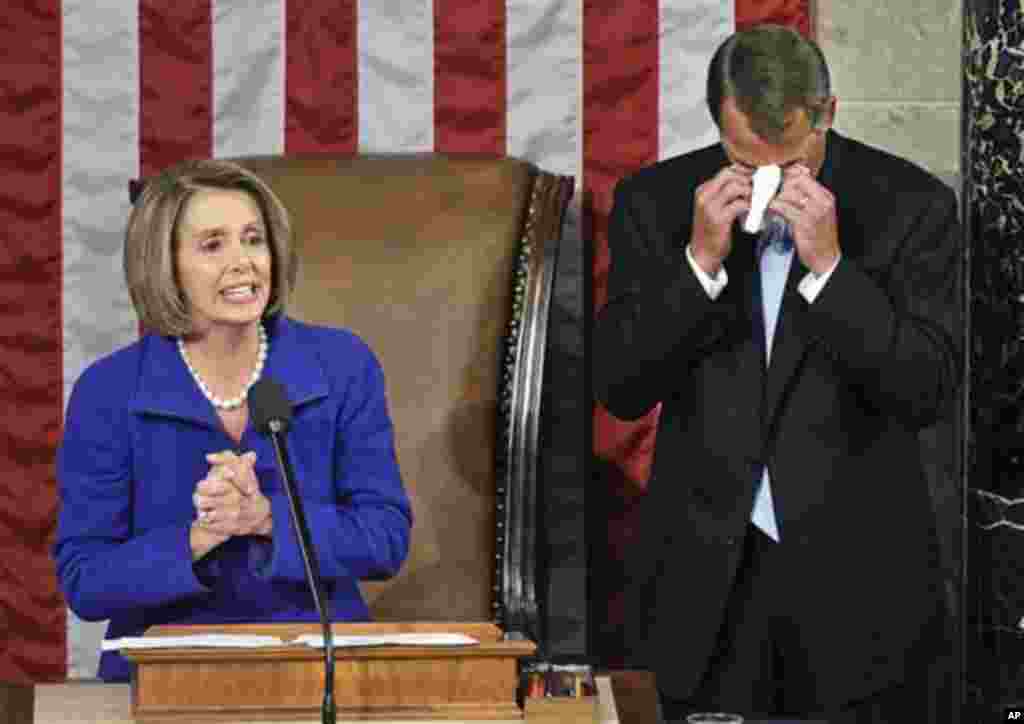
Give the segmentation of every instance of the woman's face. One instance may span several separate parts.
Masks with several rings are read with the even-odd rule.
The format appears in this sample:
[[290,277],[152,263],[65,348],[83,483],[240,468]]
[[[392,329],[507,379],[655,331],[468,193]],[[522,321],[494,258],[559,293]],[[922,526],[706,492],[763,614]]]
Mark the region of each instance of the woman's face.
[[187,202],[178,226],[175,257],[179,285],[188,305],[193,324],[193,333],[202,335],[219,325],[237,327],[258,323],[268,303],[271,289],[272,257],[260,208],[255,199],[243,190],[210,189],[196,192]]

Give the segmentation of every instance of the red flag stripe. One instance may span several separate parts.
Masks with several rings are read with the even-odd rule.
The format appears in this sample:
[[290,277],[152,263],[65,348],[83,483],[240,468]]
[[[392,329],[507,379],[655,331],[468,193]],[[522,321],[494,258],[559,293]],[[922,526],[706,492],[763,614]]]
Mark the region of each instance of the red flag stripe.
[[[607,243],[607,220],[616,180],[658,159],[658,70],[659,56],[658,33],[659,8],[656,0],[644,0],[607,5],[587,4],[584,8],[584,148],[583,171],[588,204],[584,211],[584,238],[591,238],[594,244],[593,291],[595,310],[604,305],[610,258]],[[618,469],[626,472],[625,480],[646,481],[650,455],[636,453],[649,447],[651,423],[625,426],[598,407],[594,420],[595,452],[601,457],[616,460]],[[637,462],[641,469],[628,469]]]
[[614,185],[620,177],[658,159],[658,0],[637,0],[633,2],[605,3],[585,3],[583,13],[584,98],[583,145],[583,174],[590,204],[586,210],[585,228],[595,244],[593,282],[595,308],[599,309],[605,301],[607,272],[609,265],[606,230]]
[[285,104],[285,149],[287,153],[320,152],[355,153],[358,145],[357,11],[355,0],[342,0],[329,8],[292,0],[287,4],[285,37],[286,61]]
[[62,155],[62,12],[59,0],[41,0],[30,7],[14,3],[0,27],[0,67],[8,68],[0,101],[0,122],[5,159],[4,185],[0,189],[0,224],[6,240],[0,244],[0,355],[0,408],[8,412],[0,417],[0,528],[0,681],[23,683],[62,680],[66,674],[66,608],[58,589],[50,551],[56,518],[57,502],[53,457],[62,425],[63,356],[62,351]]
[[[657,0],[638,0],[631,2],[583,4],[583,119],[584,238],[593,239],[593,302],[597,310],[605,303],[607,274],[610,263],[607,241],[607,222],[616,180],[658,159],[659,9]],[[650,455],[623,455],[617,441],[628,439],[632,431],[634,442],[653,439],[653,424],[627,426],[596,407],[593,422],[594,452],[600,457],[613,459],[613,464],[598,469],[606,471],[595,507],[610,513],[605,525],[607,539],[593,542],[605,551],[597,554],[603,573],[596,585],[603,610],[595,613],[603,637],[621,635],[622,618],[621,597],[615,594],[624,587],[623,552],[628,542],[631,505],[624,493],[630,486],[623,472],[632,460],[647,465]],[[608,666],[622,665],[617,645],[610,640],[596,642]],[[632,472],[634,479],[646,480],[646,470]],[[625,518],[613,515],[618,510]]]
[[139,7],[140,119],[140,172],[145,178],[174,163],[187,158],[208,157],[212,154],[212,12],[210,0],[171,4],[157,0],[141,0]]
[[811,0],[737,0],[735,5],[736,21],[736,29],[741,30],[757,24],[767,22],[790,26],[798,30],[807,37],[813,37],[813,28],[811,8]]
[[434,0],[434,41],[435,45],[434,94],[435,150],[442,152],[467,152],[500,155],[506,152],[506,29],[505,0]]

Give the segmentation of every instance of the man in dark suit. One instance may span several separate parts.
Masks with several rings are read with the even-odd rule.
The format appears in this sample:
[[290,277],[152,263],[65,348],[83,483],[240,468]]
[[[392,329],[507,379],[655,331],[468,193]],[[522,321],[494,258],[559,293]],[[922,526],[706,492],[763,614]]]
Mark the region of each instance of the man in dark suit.
[[[958,223],[952,190],[917,166],[830,130],[837,106],[819,47],[789,29],[764,25],[732,36],[719,48],[708,70],[708,103],[722,142],[644,169],[618,184],[609,229],[611,260],[608,301],[595,325],[595,394],[614,416],[635,420],[661,402],[656,453],[630,572],[626,628],[634,664],[654,669],[669,718],[700,709],[736,710],[751,717],[820,716],[836,722],[899,721],[924,711],[929,694],[921,673],[944,630],[938,545],[917,433],[953,407],[958,381]],[[750,207],[753,169],[772,164],[782,167],[782,187],[770,205],[768,229],[749,235],[739,228]]]

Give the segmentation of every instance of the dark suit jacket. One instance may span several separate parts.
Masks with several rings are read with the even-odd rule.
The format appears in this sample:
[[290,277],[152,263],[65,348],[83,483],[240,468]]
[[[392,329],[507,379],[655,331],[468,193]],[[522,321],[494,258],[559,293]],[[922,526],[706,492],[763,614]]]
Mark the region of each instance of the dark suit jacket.
[[825,701],[849,701],[903,677],[904,654],[940,601],[939,559],[931,505],[920,457],[918,431],[952,409],[959,376],[959,230],[954,193],[913,164],[829,131],[821,181],[836,196],[842,260],[815,302],[809,306],[795,287],[808,271],[795,256],[785,291],[769,369],[764,371],[763,338],[752,237],[736,230],[726,267],[730,281],[718,300],[710,300],[686,260],[696,188],[728,163],[719,144],[648,167],[618,184],[609,229],[611,260],[608,301],[595,327],[595,393],[614,416],[635,420],[663,401],[651,479],[641,507],[640,537],[631,554],[626,629],[635,664],[655,669],[661,689],[678,698],[690,696],[706,666],[737,567],[762,465],[767,465],[789,575],[778,583],[791,593],[792,610]]

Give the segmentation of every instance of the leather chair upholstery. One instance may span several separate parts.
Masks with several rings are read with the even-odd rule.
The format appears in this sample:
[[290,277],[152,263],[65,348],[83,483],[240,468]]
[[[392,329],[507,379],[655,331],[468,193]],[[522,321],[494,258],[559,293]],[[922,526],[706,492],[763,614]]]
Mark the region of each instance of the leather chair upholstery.
[[390,581],[362,584],[375,620],[496,621],[511,635],[539,640],[535,583],[537,444],[546,332],[557,246],[572,185],[572,178],[550,175],[520,160],[419,155],[415,156],[257,157],[235,159],[265,178],[290,211],[301,268],[289,314],[310,322],[348,327],[365,338],[382,362],[399,461],[414,513],[411,553],[399,575]]

